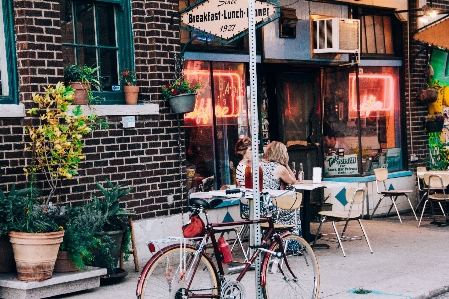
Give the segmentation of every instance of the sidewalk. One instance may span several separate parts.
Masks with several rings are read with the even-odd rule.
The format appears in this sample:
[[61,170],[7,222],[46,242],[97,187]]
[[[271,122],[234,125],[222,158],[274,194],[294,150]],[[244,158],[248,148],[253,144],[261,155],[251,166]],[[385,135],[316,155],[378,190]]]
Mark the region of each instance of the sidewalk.
[[[368,246],[364,240],[358,240],[344,243],[346,258],[335,243],[330,243],[331,249],[315,249],[319,265],[321,276],[320,298],[343,299],[361,298],[366,299],[419,299],[430,298],[444,292],[449,289],[449,227],[439,227],[430,224],[430,219],[423,219],[422,226],[418,229],[416,220],[411,216],[404,215],[402,225],[397,217],[381,218],[370,220],[362,220],[370,239],[374,254],[370,253]],[[139,274],[134,271],[132,256],[126,264],[125,268],[129,274],[121,283],[108,286],[104,286],[88,291],[52,298],[119,299],[135,298],[135,290]],[[357,223],[353,222],[348,233],[360,234],[360,229]],[[369,294],[354,294],[350,291],[361,288],[373,291]],[[326,223],[322,232],[331,232],[332,228],[331,223]],[[318,223],[312,223],[311,232],[316,231]],[[146,261],[140,261],[142,267]]]

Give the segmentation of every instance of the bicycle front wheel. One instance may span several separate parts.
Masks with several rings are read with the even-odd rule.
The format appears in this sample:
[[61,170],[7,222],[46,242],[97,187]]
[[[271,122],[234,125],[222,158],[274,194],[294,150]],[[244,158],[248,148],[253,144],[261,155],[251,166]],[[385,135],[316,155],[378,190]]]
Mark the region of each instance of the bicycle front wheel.
[[[153,261],[145,275],[142,290],[142,295],[138,298],[167,299],[181,299],[184,294],[192,295],[205,294],[218,296],[218,281],[215,268],[209,259],[204,254],[200,254],[198,262],[195,256],[196,252],[195,248],[187,247],[182,250],[177,246],[166,251]],[[185,261],[184,266],[180,265],[181,258]],[[198,267],[194,267],[195,263],[198,263]]]
[[[320,276],[318,264],[314,252],[308,243],[300,237],[295,235],[289,235],[282,238],[287,262],[282,258],[276,258],[273,254],[267,253],[263,261],[265,280],[265,286],[263,289],[264,299],[271,299],[281,297],[284,299],[317,299],[319,294]],[[275,252],[279,251],[279,244],[276,243],[271,246],[270,250]]]

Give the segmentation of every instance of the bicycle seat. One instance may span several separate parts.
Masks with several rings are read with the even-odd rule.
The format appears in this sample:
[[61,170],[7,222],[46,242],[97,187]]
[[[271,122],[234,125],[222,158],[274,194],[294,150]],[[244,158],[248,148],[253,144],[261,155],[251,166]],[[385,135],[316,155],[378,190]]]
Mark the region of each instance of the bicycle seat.
[[216,207],[222,203],[224,201],[221,199],[217,199],[219,198],[213,199],[209,202],[205,200],[197,198],[190,198],[188,202],[189,205],[195,208],[201,206],[206,209],[212,209]]

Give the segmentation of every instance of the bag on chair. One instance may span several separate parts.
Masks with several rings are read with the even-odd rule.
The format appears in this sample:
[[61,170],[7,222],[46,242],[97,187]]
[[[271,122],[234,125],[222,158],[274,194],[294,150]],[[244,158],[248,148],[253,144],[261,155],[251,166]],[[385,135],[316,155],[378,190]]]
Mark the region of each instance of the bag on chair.
[[187,224],[182,227],[183,235],[185,238],[189,238],[202,237],[205,233],[205,225],[203,221],[198,215],[195,215],[190,217],[190,223]]

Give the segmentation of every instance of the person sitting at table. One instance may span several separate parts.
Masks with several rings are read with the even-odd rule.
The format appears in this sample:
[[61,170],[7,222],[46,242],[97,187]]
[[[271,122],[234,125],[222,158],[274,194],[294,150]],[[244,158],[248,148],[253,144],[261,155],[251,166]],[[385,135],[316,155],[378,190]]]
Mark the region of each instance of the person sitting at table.
[[[296,184],[297,182],[293,173],[288,164],[289,158],[286,146],[280,142],[274,141],[267,145],[265,152],[264,157],[260,162],[263,172],[263,189],[272,189],[277,190],[281,189],[281,182],[288,184]],[[300,236],[302,235],[301,228],[301,221],[299,215],[299,209],[294,211],[286,210],[277,210],[275,207],[272,212],[272,216],[275,223],[287,225],[297,224],[296,228],[291,232]]]
[[245,188],[245,169],[247,165],[251,167],[252,157],[252,148],[251,150],[252,143],[251,138],[245,137],[238,140],[235,145],[234,148],[235,155],[241,159],[236,168],[236,183],[237,187]]

